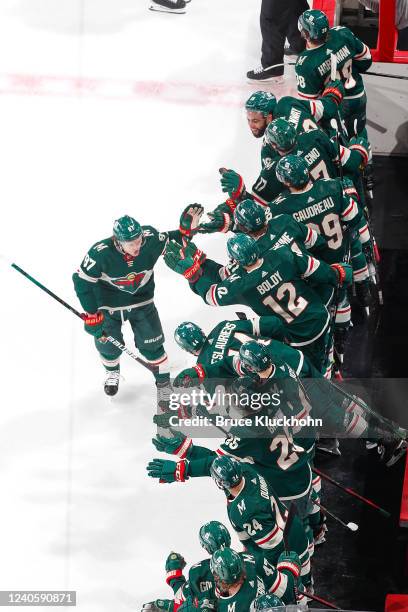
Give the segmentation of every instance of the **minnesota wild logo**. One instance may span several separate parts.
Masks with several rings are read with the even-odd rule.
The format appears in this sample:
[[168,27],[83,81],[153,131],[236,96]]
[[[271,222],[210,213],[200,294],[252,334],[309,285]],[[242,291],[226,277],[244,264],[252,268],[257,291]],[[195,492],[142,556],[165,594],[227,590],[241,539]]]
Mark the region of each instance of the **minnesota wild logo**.
[[125,276],[114,279],[111,279],[112,284],[124,291],[132,294],[137,292],[138,288],[142,285],[144,285],[148,278],[146,278],[146,271],[141,272],[131,272]]

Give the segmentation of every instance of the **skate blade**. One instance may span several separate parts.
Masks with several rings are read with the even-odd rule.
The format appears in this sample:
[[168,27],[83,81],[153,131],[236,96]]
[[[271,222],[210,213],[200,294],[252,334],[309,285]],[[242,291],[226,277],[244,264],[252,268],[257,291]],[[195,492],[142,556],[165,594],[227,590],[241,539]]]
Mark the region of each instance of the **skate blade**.
[[328,449],[330,448],[316,446],[316,449],[321,452],[327,454],[327,455],[336,456],[336,457],[341,456],[341,452],[338,448],[336,449]]
[[185,8],[176,9],[172,9],[168,8],[153,3],[149,6],[149,10],[157,12],[170,13],[182,14],[186,12]]
[[397,463],[400,458],[406,453],[407,449],[407,443],[403,441],[401,441],[401,445],[397,448],[392,456],[386,463],[386,467],[390,467]]

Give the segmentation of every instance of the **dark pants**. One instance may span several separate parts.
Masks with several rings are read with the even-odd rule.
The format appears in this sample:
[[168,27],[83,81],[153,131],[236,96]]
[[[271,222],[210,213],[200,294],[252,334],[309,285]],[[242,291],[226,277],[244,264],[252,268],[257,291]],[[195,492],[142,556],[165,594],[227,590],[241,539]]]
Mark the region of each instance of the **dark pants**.
[[300,53],[305,47],[305,43],[301,36],[297,26],[299,16],[309,8],[307,0],[262,0],[260,19],[261,32],[262,36],[262,51],[261,62],[263,67],[267,68],[276,64],[283,63],[285,38],[287,38],[293,50]]
[[403,51],[407,51],[408,49],[408,27],[403,29],[399,30],[398,35],[397,49]]

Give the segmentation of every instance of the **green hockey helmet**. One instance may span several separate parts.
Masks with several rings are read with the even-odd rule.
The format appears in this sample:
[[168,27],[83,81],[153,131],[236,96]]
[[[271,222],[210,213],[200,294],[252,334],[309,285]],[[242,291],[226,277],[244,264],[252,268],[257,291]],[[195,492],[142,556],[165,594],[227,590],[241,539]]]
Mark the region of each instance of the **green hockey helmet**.
[[261,91],[257,91],[252,94],[245,104],[246,110],[252,112],[257,112],[261,113],[265,118],[268,114],[272,114],[275,109],[277,102],[275,95],[269,92]]
[[229,585],[235,584],[243,575],[244,571],[244,567],[242,559],[238,553],[228,547],[217,551],[213,555],[210,561],[210,569],[216,581]]
[[281,158],[276,166],[276,175],[279,181],[296,188],[301,188],[307,185],[310,179],[307,163],[302,157],[295,155],[288,155]]
[[305,32],[311,40],[316,41],[325,40],[329,31],[329,22],[325,13],[319,10],[313,9],[308,9],[301,14],[298,21],[298,28],[301,33]]
[[260,255],[258,246],[255,240],[246,234],[237,234],[229,239],[227,243],[227,248],[229,256],[243,266],[250,266],[256,262]]
[[264,207],[257,203],[251,199],[246,199],[238,204],[234,212],[234,221],[239,230],[246,232],[251,232],[261,230],[266,224],[266,216]]
[[127,215],[125,215],[114,221],[113,234],[116,239],[120,242],[127,242],[132,241],[144,235],[141,225],[133,218]]
[[190,353],[197,355],[203,347],[206,340],[205,334],[199,326],[192,322],[183,322],[177,326],[174,333],[174,337],[178,345],[183,349]]
[[240,361],[244,370],[251,373],[258,373],[264,371],[270,367],[272,363],[271,356],[264,345],[254,340],[251,340],[241,345],[239,352]]
[[231,537],[228,530],[221,522],[213,520],[202,525],[199,531],[199,540],[201,545],[210,555],[214,554],[216,550],[227,547],[230,547],[231,543]]
[[270,123],[268,125],[266,129],[265,136],[266,141],[274,148],[278,149],[280,151],[287,153],[292,150],[296,143],[297,137],[296,129],[290,122],[283,118],[280,117],[275,119]]
[[239,484],[243,476],[241,463],[237,460],[228,456],[219,456],[214,459],[210,467],[210,474],[213,479],[219,488],[224,490],[229,489]]
[[256,598],[252,603],[250,608],[250,612],[284,612],[285,608],[285,603],[279,598],[275,594],[268,593]]

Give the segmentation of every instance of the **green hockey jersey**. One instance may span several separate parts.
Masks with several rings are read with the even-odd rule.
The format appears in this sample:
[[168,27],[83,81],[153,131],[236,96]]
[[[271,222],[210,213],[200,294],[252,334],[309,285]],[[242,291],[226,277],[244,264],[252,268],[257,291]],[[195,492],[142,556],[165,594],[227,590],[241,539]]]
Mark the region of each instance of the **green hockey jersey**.
[[[194,283],[190,284],[191,289],[200,296],[208,305],[217,306],[236,304],[244,304],[251,307],[258,316],[275,314],[285,326],[285,336],[289,338],[292,346],[304,346],[313,342],[325,332],[329,318],[329,314],[321,299],[308,281],[336,286],[338,280],[337,273],[326,264],[300,251],[295,243],[292,247],[282,246],[276,250],[270,250],[262,254],[262,257],[250,272],[240,267],[221,282],[214,282],[214,262],[206,261],[203,266],[203,275]],[[211,271],[207,274],[207,264]]]
[[99,309],[113,311],[118,311],[133,308],[140,307],[153,302],[155,285],[154,280],[154,267],[158,259],[164,250],[168,239],[182,240],[178,231],[160,233],[151,226],[143,226],[144,242],[139,253],[136,257],[132,257],[124,252],[114,238],[110,237],[97,242],[89,250],[78,269],[73,276],[75,290],[84,312],[94,313]]
[[278,196],[270,205],[272,212],[289,214],[296,220],[306,224],[315,230],[325,238],[327,247],[323,257],[325,262],[334,263],[343,261],[347,244],[344,238],[342,224],[349,226],[350,230],[358,228],[362,220],[362,215],[354,196],[344,194],[342,184],[339,179],[319,179],[314,184],[307,187],[304,191]]
[[[229,519],[241,542],[251,554],[264,556],[271,563],[275,566],[279,556],[284,549],[283,532],[287,515],[287,509],[279,500],[275,492],[271,490],[264,478],[254,469],[247,465],[243,465],[244,486],[236,497],[228,496],[227,501],[227,511]],[[300,557],[302,565],[309,560],[308,547],[308,541],[299,517],[295,516],[289,533],[289,543],[290,549],[296,552]]]
[[[371,64],[371,56],[369,48],[346,27],[338,26],[330,29],[328,39],[324,44],[312,49],[305,49],[298,57],[295,68],[298,92],[301,97],[308,98],[316,98],[320,95],[331,75],[331,53],[337,57],[337,78],[341,79],[345,85],[346,89],[345,99],[360,98],[364,93],[364,84],[360,73],[366,71]],[[351,78],[355,80],[355,85],[350,87],[353,82]]]

